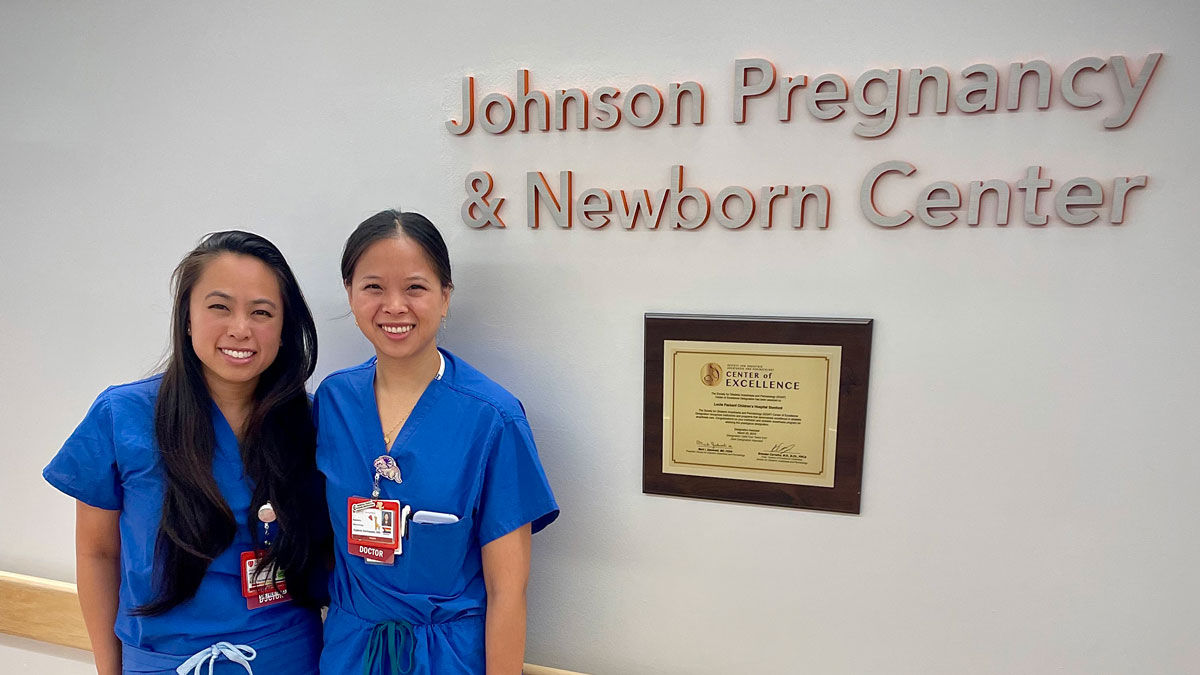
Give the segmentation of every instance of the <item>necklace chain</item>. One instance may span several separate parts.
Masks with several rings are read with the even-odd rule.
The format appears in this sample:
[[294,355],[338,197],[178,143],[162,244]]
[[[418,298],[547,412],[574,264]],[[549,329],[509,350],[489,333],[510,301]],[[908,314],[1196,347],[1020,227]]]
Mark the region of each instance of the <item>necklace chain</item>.
[[[387,453],[390,454],[391,448],[400,430],[411,413],[412,408],[410,408],[409,413],[402,415],[397,423],[389,430],[383,434]],[[445,366],[445,358],[438,351],[439,363],[439,368],[433,380],[440,380]]]
[[389,452],[398,432],[406,420],[409,415],[403,415],[397,423],[388,431],[384,435],[385,445]]

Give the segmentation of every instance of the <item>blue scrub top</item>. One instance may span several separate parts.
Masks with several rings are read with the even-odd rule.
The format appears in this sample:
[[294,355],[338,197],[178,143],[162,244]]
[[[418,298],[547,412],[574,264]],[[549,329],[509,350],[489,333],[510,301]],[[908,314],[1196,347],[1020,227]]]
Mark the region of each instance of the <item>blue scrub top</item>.
[[[317,613],[287,601],[249,611],[241,591],[240,553],[255,548],[246,520],[252,494],[249,479],[245,476],[236,436],[215,403],[210,411],[215,434],[213,472],[218,488],[235,516],[237,527],[233,544],[211,562],[195,596],[158,616],[132,616],[129,611],[154,599],[154,555],[164,492],[164,477],[154,430],[154,411],[161,375],[137,382],[110,387],[97,398],[81,423],[42,473],[45,479],[57,489],[89,505],[103,509],[120,511],[121,577],[115,632],[124,645],[125,672],[159,672],[147,662],[170,672],[186,658],[221,641],[254,646],[273,645],[286,635],[293,651],[309,651],[315,660],[321,625]],[[284,657],[261,652],[251,664],[256,674],[310,672],[284,663]],[[240,665],[225,661],[217,663],[217,672],[246,673]]]
[[486,601],[480,547],[530,522],[535,533],[553,521],[560,513],[538,457],[524,409],[516,398],[464,361],[443,350],[444,373],[428,385],[394,442],[391,453],[401,470],[402,484],[381,480],[381,499],[396,499],[415,510],[438,511],[460,517],[455,524],[410,524],[402,552],[391,566],[370,564],[347,551],[347,501],[350,496],[370,497],[374,475],[373,460],[386,452],[374,391],[375,360],[331,374],[319,387],[314,402],[318,424],[317,465],[326,477],[327,499],[335,537],[335,567],[330,585],[331,605],[325,626],[325,643],[321,664],[321,673],[362,672],[363,654],[374,625],[392,620],[411,624],[416,643],[414,674],[482,673],[484,669],[483,621]]

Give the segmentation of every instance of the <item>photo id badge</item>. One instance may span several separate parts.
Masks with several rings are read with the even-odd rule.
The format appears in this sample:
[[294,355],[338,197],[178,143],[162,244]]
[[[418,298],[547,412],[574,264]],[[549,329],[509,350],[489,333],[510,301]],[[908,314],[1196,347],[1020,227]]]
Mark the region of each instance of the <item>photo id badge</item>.
[[264,551],[246,551],[240,554],[242,593],[246,600],[247,608],[251,610],[290,600],[282,572],[273,564],[263,568],[260,564]]
[[348,501],[347,536],[350,554],[364,558],[368,563],[393,564],[395,556],[400,553],[403,524],[401,517],[401,507],[399,501],[356,497],[350,497]]

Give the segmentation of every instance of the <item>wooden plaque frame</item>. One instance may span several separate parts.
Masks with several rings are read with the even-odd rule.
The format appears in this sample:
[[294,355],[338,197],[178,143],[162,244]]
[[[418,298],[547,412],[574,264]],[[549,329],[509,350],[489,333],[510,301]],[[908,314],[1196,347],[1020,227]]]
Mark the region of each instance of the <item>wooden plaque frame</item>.
[[[661,314],[646,314],[644,318],[645,338],[643,493],[697,498],[856,514],[860,512],[864,444],[873,320]],[[679,340],[755,344],[838,346],[842,349],[838,396],[836,454],[833,487],[827,487],[667,473],[663,471],[664,345],[665,340]]]

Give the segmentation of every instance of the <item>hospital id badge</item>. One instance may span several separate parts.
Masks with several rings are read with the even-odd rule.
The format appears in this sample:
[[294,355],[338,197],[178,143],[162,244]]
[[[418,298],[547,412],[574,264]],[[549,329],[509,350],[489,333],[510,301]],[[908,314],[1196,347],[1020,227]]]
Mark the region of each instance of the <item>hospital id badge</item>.
[[358,497],[348,497],[347,534],[349,553],[363,558],[369,563],[390,565],[394,563],[395,556],[401,552],[404,523],[401,516],[401,506],[399,500],[388,500]]
[[246,551],[240,554],[242,594],[246,599],[247,608],[251,610],[290,600],[282,571],[274,563],[264,568],[260,564],[265,551]]

